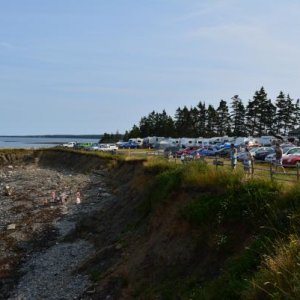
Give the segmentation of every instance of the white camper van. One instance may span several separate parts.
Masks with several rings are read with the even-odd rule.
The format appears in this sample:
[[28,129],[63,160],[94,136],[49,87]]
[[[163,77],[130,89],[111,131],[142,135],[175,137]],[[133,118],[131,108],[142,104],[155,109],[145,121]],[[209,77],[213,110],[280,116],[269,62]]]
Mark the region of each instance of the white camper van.
[[263,146],[271,146],[276,139],[272,136],[261,136],[259,140],[260,144]]
[[143,139],[141,138],[133,138],[129,139],[129,142],[133,142],[138,144],[140,146],[144,145],[143,144]]
[[180,141],[180,146],[181,148],[185,148],[189,147],[197,145],[196,144],[196,139],[194,138],[181,138]]
[[161,141],[160,140],[159,147],[161,149],[163,149],[171,147],[179,147],[179,141],[180,143],[179,139],[171,138],[167,138],[165,139]]
[[195,139],[197,140],[194,142],[196,142],[196,146],[198,146],[200,148],[204,147],[203,146],[203,139],[204,138],[200,137]]
[[165,139],[165,137],[161,137],[151,136],[153,137],[148,137],[144,138],[143,142],[146,147],[157,148],[158,148],[161,141]]

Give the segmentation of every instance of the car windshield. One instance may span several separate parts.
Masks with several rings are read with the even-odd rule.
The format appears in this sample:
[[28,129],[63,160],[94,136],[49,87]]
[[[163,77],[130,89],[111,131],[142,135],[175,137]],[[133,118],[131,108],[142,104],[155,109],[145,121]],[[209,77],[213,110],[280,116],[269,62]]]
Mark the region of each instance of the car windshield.
[[300,152],[300,148],[293,148],[289,149],[286,153],[287,154],[298,154]]
[[283,150],[283,154],[286,154],[289,150],[293,149],[293,147],[284,147]]

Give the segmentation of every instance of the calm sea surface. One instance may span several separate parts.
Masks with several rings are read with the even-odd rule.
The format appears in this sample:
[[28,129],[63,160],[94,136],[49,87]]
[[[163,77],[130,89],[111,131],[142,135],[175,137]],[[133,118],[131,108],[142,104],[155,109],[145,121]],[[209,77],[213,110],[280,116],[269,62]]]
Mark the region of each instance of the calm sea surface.
[[0,149],[3,148],[39,148],[52,147],[63,144],[63,143],[72,142],[74,141],[80,143],[86,143],[90,142],[94,143],[98,143],[99,139],[95,139],[73,138],[63,138],[57,137],[59,138],[52,137],[54,138],[32,137],[10,137],[0,136]]

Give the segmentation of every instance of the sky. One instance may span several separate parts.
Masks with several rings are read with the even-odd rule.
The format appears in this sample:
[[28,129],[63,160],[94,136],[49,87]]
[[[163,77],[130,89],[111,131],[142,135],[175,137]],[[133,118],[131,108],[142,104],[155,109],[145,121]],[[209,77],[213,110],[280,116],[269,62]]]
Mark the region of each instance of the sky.
[[228,101],[234,95],[239,95],[245,104],[260,87],[264,86],[269,97],[274,100],[281,90],[295,99],[300,98],[300,2],[295,0],[244,0],[90,0],[0,0],[0,135],[59,134],[94,134],[124,132],[131,129],[141,118],[154,110],[160,112],[164,109],[173,116],[178,107],[197,105],[200,100],[216,107],[221,99]]

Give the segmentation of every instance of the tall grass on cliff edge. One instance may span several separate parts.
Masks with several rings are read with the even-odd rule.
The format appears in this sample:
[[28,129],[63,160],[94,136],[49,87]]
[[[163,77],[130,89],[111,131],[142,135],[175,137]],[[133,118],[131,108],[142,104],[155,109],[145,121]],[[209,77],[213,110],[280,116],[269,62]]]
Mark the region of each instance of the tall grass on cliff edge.
[[271,251],[265,255],[256,274],[250,281],[250,286],[243,294],[243,299],[300,299],[300,185],[298,184],[283,191],[279,199],[278,208],[281,214],[277,213],[277,223],[271,229],[280,229],[275,238],[271,243]]
[[[154,159],[145,163],[145,171],[153,176],[153,181],[149,189],[147,199],[148,213],[161,203],[173,200],[183,187],[186,197],[191,196],[179,215],[192,226],[194,231],[204,234],[207,232],[206,246],[210,246],[215,260],[220,260],[221,269],[211,270],[218,274],[213,278],[202,278],[203,274],[191,271],[186,281],[180,279],[180,287],[168,291],[170,300],[179,295],[186,299],[300,299],[300,185],[291,186],[266,179],[253,179],[245,180],[244,173],[237,171],[233,172],[222,167],[216,168],[201,162],[192,162],[185,165],[172,163],[158,159]],[[162,288],[167,283],[162,281]]]
[[197,162],[193,162],[186,165],[183,170],[183,180],[182,182],[184,186],[202,188],[207,190],[225,188],[231,186],[237,186],[241,184],[243,177],[243,172],[237,170],[233,172],[231,170],[218,168],[220,169],[216,170],[214,166],[209,166],[204,162],[201,161]]
[[236,234],[239,235],[239,225],[247,225],[248,233],[245,240],[246,244],[245,250],[238,253],[234,252],[224,267],[224,272],[213,281],[209,281],[200,288],[194,289],[193,296],[188,299],[217,299],[221,295],[226,299],[300,299],[300,184],[292,187],[261,180],[252,180],[242,183],[239,189],[232,191],[228,190],[226,194],[222,195],[222,199],[216,195],[191,202],[186,208],[183,216],[194,225],[201,226],[215,222],[222,229],[222,234],[226,236],[226,229],[230,223],[236,224]]
[[274,255],[266,255],[258,272],[251,281],[251,288],[243,293],[243,299],[300,299],[300,239],[298,235],[290,235],[287,242],[282,240],[277,241]]
[[144,164],[144,168],[145,170],[148,174],[157,175],[166,171],[178,169],[182,169],[183,165],[179,164],[176,164],[176,162],[170,162],[163,158],[159,157],[149,157],[145,163]]

